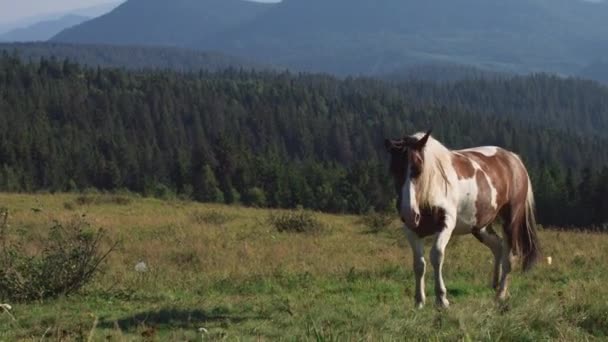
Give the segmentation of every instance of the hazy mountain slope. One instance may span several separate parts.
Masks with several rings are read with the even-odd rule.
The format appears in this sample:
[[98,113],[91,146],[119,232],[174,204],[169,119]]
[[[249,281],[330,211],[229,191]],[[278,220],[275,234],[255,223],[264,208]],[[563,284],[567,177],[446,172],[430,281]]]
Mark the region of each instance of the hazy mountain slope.
[[132,69],[170,69],[179,71],[214,70],[219,70],[231,67],[240,68],[268,69],[258,64],[243,59],[229,56],[218,53],[209,53],[169,47],[134,47],[103,45],[81,45],[61,43],[14,43],[12,44],[0,44],[0,50],[11,54],[15,52],[24,60],[38,61],[42,57],[48,58],[53,57],[62,60],[67,58],[71,61],[91,66],[114,67]]
[[[554,7],[546,0],[513,0],[508,2],[499,0],[436,0],[432,1],[414,0],[380,0],[375,2],[364,0],[286,0],[253,21],[225,34],[202,41],[198,46],[217,49],[239,55],[247,55],[270,60],[275,63],[304,69],[345,73],[376,73],[389,71],[410,64],[433,62],[449,62],[490,67],[494,69],[513,71],[545,70],[563,72],[577,71],[584,62],[587,45],[584,40],[592,40],[596,46],[603,46],[597,41],[607,39],[598,32],[591,32],[589,27],[604,27],[597,22],[600,12],[608,16],[607,6],[566,0],[552,1]],[[572,6],[582,9],[570,16],[581,16],[574,19],[566,17]],[[583,16],[595,12],[593,20]],[[591,21],[584,25],[578,24],[586,20]]]
[[53,13],[49,13],[21,18],[16,18],[10,21],[0,23],[0,33],[3,34],[9,31],[34,25],[41,22],[58,20],[63,17],[71,15],[92,18],[100,16],[107,13],[119,5],[123,0],[118,1],[111,1],[107,3],[79,8]]
[[584,78],[593,79],[608,85],[608,60],[599,60],[590,64],[584,68],[579,72],[579,76]]
[[53,40],[71,42],[185,46],[206,51],[212,50],[300,70],[328,72],[336,74],[384,74],[421,64],[450,64],[469,65],[486,70],[522,73],[543,71],[574,75],[590,62],[608,54],[608,2],[595,3],[579,0],[287,0],[277,4],[264,4],[238,0],[129,0],[111,13],[69,29],[56,36]]
[[240,0],[129,0],[111,12],[105,15],[64,31],[53,38],[54,41],[79,43],[137,45],[161,45],[178,46],[199,40],[254,18],[272,5]]
[[58,33],[65,29],[81,23],[89,19],[88,17],[73,15],[67,15],[55,20],[43,21],[27,27],[12,30],[4,34],[0,35],[0,41],[12,42],[41,41],[46,41]]

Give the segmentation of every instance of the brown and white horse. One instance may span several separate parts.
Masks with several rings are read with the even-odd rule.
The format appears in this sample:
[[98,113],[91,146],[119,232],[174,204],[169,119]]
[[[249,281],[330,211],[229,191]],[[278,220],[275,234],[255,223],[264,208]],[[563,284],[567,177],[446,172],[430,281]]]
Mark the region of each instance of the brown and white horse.
[[[431,136],[430,132],[417,134],[396,140],[386,140],[385,145],[391,156],[390,168],[398,195],[397,208],[404,223],[404,230],[413,250],[416,285],[416,307],[422,307],[425,302],[424,276],[426,265],[423,253],[423,237],[437,235],[430,254],[430,259],[435,271],[435,292],[438,306],[449,307],[442,275],[442,268],[446,246],[453,234],[471,234],[492,250],[495,260],[493,284],[499,299],[506,299],[509,273],[515,255],[521,255],[524,270],[529,270],[539,256],[539,245],[535,228],[534,207],[534,197],[528,173],[522,161],[516,154],[498,147],[478,147],[465,150],[451,151]],[[503,240],[489,226],[499,216],[503,221]]]

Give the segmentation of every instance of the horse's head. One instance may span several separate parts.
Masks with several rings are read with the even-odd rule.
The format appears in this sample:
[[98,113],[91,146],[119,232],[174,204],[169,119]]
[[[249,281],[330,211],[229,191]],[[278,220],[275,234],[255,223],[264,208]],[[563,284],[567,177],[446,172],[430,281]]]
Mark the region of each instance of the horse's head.
[[421,213],[419,205],[420,201],[418,187],[418,181],[424,169],[425,156],[424,149],[430,137],[431,130],[421,137],[416,135],[394,140],[390,139],[385,139],[385,144],[387,151],[391,154],[390,170],[394,179],[395,189],[398,195],[397,206],[399,212],[402,220],[410,229],[415,229],[420,223],[421,217]]

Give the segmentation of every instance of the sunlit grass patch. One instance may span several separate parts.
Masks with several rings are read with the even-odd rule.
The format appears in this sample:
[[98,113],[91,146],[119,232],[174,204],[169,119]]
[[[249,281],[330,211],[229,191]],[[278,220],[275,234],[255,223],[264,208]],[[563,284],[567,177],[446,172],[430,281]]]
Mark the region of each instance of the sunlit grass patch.
[[[427,262],[427,307],[415,311],[413,300],[414,286],[411,251],[397,223],[374,235],[360,217],[314,213],[315,220],[331,229],[322,234],[302,234],[280,233],[268,220],[269,210],[133,197],[128,205],[105,204],[78,206],[70,211],[63,203],[76,201],[77,195],[0,195],[0,206],[10,207],[11,222],[24,229],[24,237],[43,238],[49,222],[82,216],[95,227],[104,228],[111,239],[122,241],[121,248],[109,256],[106,272],[72,296],[26,304],[13,304],[14,323],[0,313],[0,340],[39,340],[48,328],[46,339],[52,340],[63,334],[66,339],[87,339],[92,330],[94,341],[113,340],[201,340],[202,334],[209,340],[399,340],[405,337],[416,340],[534,341],[541,340],[600,340],[606,337],[608,287],[601,285],[608,281],[608,265],[602,262],[608,254],[608,237],[600,234],[543,230],[540,234],[545,256],[552,256],[552,265],[542,262],[530,274],[521,274],[518,264],[512,276],[511,296],[505,305],[497,305],[490,285],[493,257],[489,250],[472,237],[464,236],[449,242],[444,268],[444,276],[452,306],[441,312],[435,309],[432,266]],[[145,262],[148,271],[142,273],[135,271],[138,262]],[[426,240],[426,255],[432,241]]]

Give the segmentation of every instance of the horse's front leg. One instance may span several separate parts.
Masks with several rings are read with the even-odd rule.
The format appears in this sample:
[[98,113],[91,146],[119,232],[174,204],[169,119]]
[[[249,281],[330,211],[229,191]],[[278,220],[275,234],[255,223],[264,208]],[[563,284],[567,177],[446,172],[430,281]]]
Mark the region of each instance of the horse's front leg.
[[451,237],[455,227],[455,220],[447,215],[446,217],[445,225],[443,229],[438,235],[435,241],[430,254],[431,262],[434,268],[435,280],[435,287],[436,301],[438,306],[445,308],[449,307],[449,302],[447,299],[447,292],[442,274],[442,269],[446,247]]
[[424,278],[426,266],[426,263],[424,259],[424,244],[422,239],[418,237],[415,233],[408,228],[404,226],[404,230],[413,252],[413,265],[415,276],[415,299],[417,308],[421,308],[424,306],[426,298],[425,291],[425,282]]

